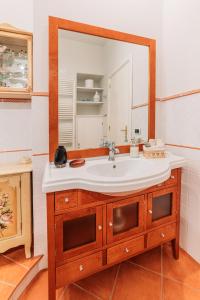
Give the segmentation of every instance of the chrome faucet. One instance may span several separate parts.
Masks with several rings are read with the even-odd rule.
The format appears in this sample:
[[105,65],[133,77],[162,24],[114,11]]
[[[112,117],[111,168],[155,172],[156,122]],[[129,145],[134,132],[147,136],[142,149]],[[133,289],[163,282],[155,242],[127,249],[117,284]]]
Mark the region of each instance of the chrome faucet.
[[106,141],[105,146],[108,147],[109,151],[109,155],[108,160],[110,161],[114,161],[115,159],[115,154],[119,154],[120,153],[119,149],[115,147],[115,143],[113,142],[107,142]]

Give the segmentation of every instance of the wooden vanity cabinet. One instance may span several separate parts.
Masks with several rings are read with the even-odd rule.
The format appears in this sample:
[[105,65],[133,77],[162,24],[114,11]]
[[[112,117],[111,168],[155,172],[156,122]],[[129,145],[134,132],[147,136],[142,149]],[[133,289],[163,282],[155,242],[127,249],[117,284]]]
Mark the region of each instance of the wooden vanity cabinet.
[[177,259],[179,255],[180,191],[181,173],[181,168],[172,170],[171,176],[167,181],[142,191],[124,196],[114,196],[82,190],[69,190],[47,194],[48,239],[49,281],[49,299],[55,299],[55,293],[56,289],[81,279],[143,252],[158,246],[171,240],[174,253],[174,257]]

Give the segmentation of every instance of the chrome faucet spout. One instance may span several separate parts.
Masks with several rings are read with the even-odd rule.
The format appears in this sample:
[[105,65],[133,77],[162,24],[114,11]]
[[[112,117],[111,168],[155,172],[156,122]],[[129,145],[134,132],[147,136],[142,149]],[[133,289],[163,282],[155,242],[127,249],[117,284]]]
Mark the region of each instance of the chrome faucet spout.
[[114,161],[115,159],[115,154],[119,154],[120,153],[119,149],[115,147],[115,143],[113,142],[108,142],[106,146],[108,147],[109,151],[109,155],[108,160],[110,161]]

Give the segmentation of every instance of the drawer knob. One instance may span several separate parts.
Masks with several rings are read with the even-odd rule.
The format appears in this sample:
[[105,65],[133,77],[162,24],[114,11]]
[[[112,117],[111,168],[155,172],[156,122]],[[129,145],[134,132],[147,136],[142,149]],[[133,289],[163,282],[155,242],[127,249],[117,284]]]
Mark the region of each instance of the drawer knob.
[[125,251],[127,253],[129,253],[129,250],[126,246]]
[[164,238],[165,236],[165,234],[163,233],[161,233],[161,237]]
[[113,225],[113,223],[111,222],[109,222],[109,226],[112,227]]
[[152,210],[149,209],[149,214],[152,214]]
[[170,178],[172,179],[175,179],[175,176],[173,175],[172,174]]
[[66,197],[64,200],[65,203],[68,203],[69,202],[69,198]]
[[98,225],[98,230],[101,231],[102,229],[102,225]]
[[80,265],[79,268],[80,271],[82,272],[84,269],[83,265]]

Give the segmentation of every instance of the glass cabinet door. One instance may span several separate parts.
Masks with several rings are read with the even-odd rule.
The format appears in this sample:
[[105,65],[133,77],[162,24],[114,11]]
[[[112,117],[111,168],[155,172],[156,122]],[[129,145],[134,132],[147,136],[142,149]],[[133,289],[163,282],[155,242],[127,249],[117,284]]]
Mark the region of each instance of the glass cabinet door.
[[21,34],[0,30],[0,92],[30,92],[32,88],[32,36],[30,35]]
[[133,234],[142,231],[144,226],[144,196],[138,196],[140,197],[135,197],[113,203],[107,204],[107,222],[108,220],[107,229],[107,239],[109,243],[113,242],[132,235]]
[[94,207],[96,208],[83,209],[79,211],[74,212],[70,212],[70,214],[63,214],[56,217],[56,246],[57,250],[56,255],[58,260],[63,260],[82,253],[88,251],[101,247],[102,243],[102,233],[103,229],[102,222],[102,207]]
[[152,227],[156,226],[175,220],[176,216],[176,205],[177,199],[176,188],[169,188],[161,191],[154,192],[149,194],[148,197],[148,218],[147,216],[148,222],[148,227]]

